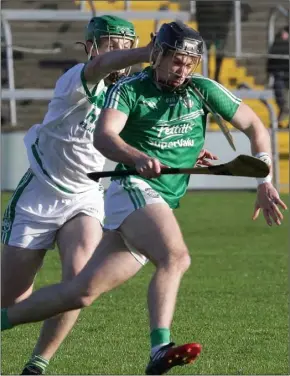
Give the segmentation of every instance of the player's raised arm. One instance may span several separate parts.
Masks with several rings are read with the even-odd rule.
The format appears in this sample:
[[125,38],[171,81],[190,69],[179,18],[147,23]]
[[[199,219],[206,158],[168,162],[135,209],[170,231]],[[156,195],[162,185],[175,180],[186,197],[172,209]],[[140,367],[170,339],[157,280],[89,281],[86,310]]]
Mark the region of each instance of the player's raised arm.
[[126,69],[132,65],[144,62],[149,62],[150,52],[150,45],[142,48],[136,48],[138,39],[135,33],[133,24],[125,20],[109,16],[102,17],[93,17],[87,28],[86,39],[86,50],[88,54],[89,61],[84,68],[84,78],[86,81],[96,83],[110,74],[110,76],[112,82],[116,81],[120,76],[125,75]]
[[136,64],[149,61],[150,50],[149,47],[137,48],[129,49],[128,44],[126,45],[121,38],[116,44],[121,43],[124,47],[121,46],[122,49],[108,52],[102,55],[97,56],[87,63],[84,69],[84,75],[86,80],[90,82],[97,82],[106,77],[112,72],[121,71],[130,66]]

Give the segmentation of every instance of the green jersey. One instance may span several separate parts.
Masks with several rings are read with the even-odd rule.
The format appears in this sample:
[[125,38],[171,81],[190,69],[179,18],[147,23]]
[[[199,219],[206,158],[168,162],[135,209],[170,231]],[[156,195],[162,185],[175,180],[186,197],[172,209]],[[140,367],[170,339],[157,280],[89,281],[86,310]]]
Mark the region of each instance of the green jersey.
[[[147,68],[140,73],[122,80],[108,90],[104,107],[118,110],[129,116],[124,128],[120,134],[121,138],[128,144],[152,157],[156,158],[162,163],[170,167],[188,168],[194,166],[205,142],[206,120],[208,113],[203,102],[195,92],[191,85],[186,86],[181,92],[162,91],[154,82],[152,68]],[[199,90],[212,108],[226,120],[230,122],[242,101],[217,82],[199,75],[192,75],[192,82]],[[189,180],[189,175],[179,174],[181,175],[165,175],[152,179],[145,179],[149,185],[161,195],[171,208],[178,207],[180,198],[185,194]],[[119,163],[116,168],[124,170],[130,167]]]

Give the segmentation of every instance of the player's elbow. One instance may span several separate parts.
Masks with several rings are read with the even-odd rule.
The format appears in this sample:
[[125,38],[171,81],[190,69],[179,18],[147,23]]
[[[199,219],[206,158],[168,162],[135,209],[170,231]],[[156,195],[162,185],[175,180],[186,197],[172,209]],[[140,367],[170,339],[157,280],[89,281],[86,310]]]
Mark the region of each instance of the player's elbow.
[[252,120],[247,128],[245,128],[244,132],[249,139],[252,140],[259,138],[269,138],[269,133],[268,131],[262,122],[258,117],[259,116],[255,116]]
[[97,133],[96,131],[94,135],[93,143],[94,149],[95,147],[98,151],[101,146],[100,138],[101,138]]
[[98,126],[98,123],[96,128],[95,128],[93,141],[93,145],[98,151],[101,148],[104,141],[104,133],[99,129],[102,128]]
[[98,134],[96,133],[94,137],[94,139],[93,144],[96,149],[105,156],[106,156],[107,150],[107,140],[106,136],[102,134]]

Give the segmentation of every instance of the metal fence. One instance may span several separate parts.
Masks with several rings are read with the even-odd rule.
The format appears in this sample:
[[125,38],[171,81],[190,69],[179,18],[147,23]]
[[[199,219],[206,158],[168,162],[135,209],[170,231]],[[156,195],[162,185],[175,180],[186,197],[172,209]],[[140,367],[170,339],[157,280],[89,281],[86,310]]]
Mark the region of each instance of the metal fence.
[[[5,44],[8,78],[8,82],[9,92],[5,91],[2,94],[2,99],[9,99],[10,105],[10,110],[11,126],[17,125],[17,117],[16,98],[14,98],[15,90],[15,77],[14,68],[13,51],[18,49],[13,44],[13,37],[11,27],[11,21],[63,21],[86,21],[91,16],[85,10],[81,13],[76,10],[57,11],[49,10],[2,10],[1,15],[1,20]],[[130,10],[131,1],[124,1],[124,11],[112,12],[119,15],[120,17],[132,20],[145,19],[155,20],[158,29],[158,21],[166,19],[178,19],[186,22],[190,20],[194,17],[195,8],[194,6],[195,2],[191,1],[190,13],[182,11],[174,12],[164,10],[160,11],[139,12]],[[227,56],[235,56],[236,58],[263,57],[269,57],[283,59],[289,59],[289,56],[262,54],[264,53],[244,52],[242,49],[242,39],[243,41],[241,22],[241,1],[234,1],[235,49],[234,54],[228,51],[224,54]],[[280,16],[288,17],[289,11],[279,5],[271,10],[269,17],[268,26],[268,47],[273,43],[275,34],[275,26],[279,15]],[[202,73],[206,76],[208,71],[208,52],[205,47],[205,53],[203,61]],[[107,13],[96,9],[92,5],[92,11],[99,15]],[[81,9],[85,9],[86,1],[80,1]],[[25,92],[22,91],[22,99],[26,99]],[[29,49],[33,53],[39,53],[37,50]]]

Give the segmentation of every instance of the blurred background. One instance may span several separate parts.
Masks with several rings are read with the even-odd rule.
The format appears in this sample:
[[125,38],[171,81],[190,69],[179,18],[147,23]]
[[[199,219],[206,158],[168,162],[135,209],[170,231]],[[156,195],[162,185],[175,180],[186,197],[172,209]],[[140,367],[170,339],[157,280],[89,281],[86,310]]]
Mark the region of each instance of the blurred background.
[[[2,214],[11,195],[28,166],[23,140],[24,134],[33,124],[42,122],[57,79],[75,64],[86,61],[84,49],[75,42],[84,40],[84,29],[91,16],[114,13],[135,23],[141,46],[148,43],[150,33],[157,30],[162,22],[179,19],[200,31],[206,43],[206,53],[198,72],[219,81],[253,108],[261,118],[271,135],[274,158],[274,181],[285,203],[289,197],[289,28],[289,0],[200,1],[142,1],[2,0],[1,21],[1,164]],[[183,280],[172,332],[179,343],[195,340],[204,346],[204,352],[199,361],[191,367],[177,367],[174,374],[218,375],[289,375],[289,272],[287,267],[289,244],[289,211],[282,226],[271,228],[267,227],[262,214],[257,222],[253,223],[251,217],[255,200],[256,179],[196,175],[190,179],[190,189],[202,190],[185,196],[179,209],[175,212],[194,262]],[[83,311],[78,323],[50,365],[49,372],[54,375],[108,375],[143,374],[148,355],[146,288],[154,267],[149,264],[129,283],[104,296],[91,307]],[[39,335],[40,323],[5,332],[1,339],[1,375],[13,375],[22,370]],[[233,152],[215,123],[209,117],[206,147],[217,154],[221,162],[227,161],[242,153],[250,154],[249,141],[242,133],[231,129],[238,152]],[[45,262],[36,279],[36,288],[59,282],[61,275],[58,252],[48,252]],[[106,168],[113,168],[112,164],[107,162]],[[110,179],[104,179],[105,187]],[[140,65],[132,70],[141,70]],[[228,190],[247,190],[241,192]]]
[[[150,32],[157,31],[161,23],[178,19],[199,30],[205,40],[206,52],[199,72],[218,81],[240,97],[255,110],[271,133],[275,164],[275,181],[281,192],[289,192],[289,0],[233,1],[190,1],[186,0],[172,1],[152,1],[42,0],[2,0],[1,21],[1,86],[2,174],[2,190],[14,189],[27,165],[23,141],[23,135],[30,126],[42,121],[56,81],[60,75],[77,63],[86,61],[86,57],[82,46],[75,43],[84,39],[84,28],[92,15],[115,14],[133,21],[142,46],[148,44]],[[230,150],[215,123],[209,118],[207,146],[226,159],[234,156],[228,153],[223,154],[225,149]],[[255,186],[255,182],[245,180],[231,185],[232,180],[223,179],[223,184],[214,187],[250,188]],[[234,136],[239,152],[250,152],[247,140],[234,132]],[[208,182],[201,179],[196,188],[203,188]],[[133,71],[142,70],[142,66],[134,66]]]

